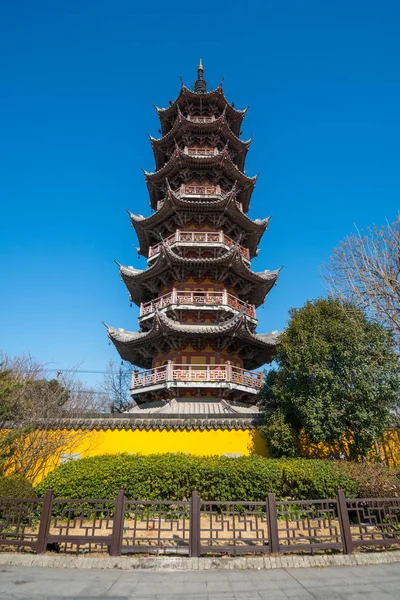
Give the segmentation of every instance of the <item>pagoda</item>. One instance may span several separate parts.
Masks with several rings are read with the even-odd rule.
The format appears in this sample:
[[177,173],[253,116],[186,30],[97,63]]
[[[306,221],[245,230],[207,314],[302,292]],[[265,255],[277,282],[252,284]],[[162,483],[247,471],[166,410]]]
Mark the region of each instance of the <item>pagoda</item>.
[[269,218],[252,220],[247,215],[257,177],[245,175],[244,167],[250,141],[240,140],[241,126],[246,110],[238,110],[226,100],[222,85],[208,92],[201,61],[193,91],[182,85],[178,98],[165,109],[156,108],[161,125],[160,138],[150,138],[155,160],[155,172],[145,174],[152,212],[149,217],[128,213],[139,240],[138,253],[147,259],[146,270],[119,265],[120,275],[128,290],[131,301],[140,307],[139,332],[134,332],[108,327],[108,334],[123,360],[134,364],[131,389],[133,412],[195,414],[254,412],[258,393],[263,384],[263,373],[257,370],[272,359],[277,341],[277,333],[256,334],[256,310],[277,281],[279,270],[256,272],[250,268],[251,260],[257,255],[259,242],[268,225]]

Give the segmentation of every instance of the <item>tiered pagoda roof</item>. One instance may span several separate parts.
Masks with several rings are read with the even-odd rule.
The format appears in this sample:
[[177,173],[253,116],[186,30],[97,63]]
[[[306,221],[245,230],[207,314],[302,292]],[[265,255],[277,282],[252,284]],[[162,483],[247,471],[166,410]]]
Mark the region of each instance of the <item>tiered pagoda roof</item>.
[[189,341],[193,348],[197,345],[204,346],[211,341],[216,348],[235,352],[241,352],[243,356],[243,364],[246,369],[255,369],[272,360],[277,340],[277,335],[273,333],[263,334],[252,333],[243,310],[225,322],[217,324],[202,323],[204,324],[181,323],[169,318],[166,314],[158,310],[152,328],[146,332],[132,332],[108,327],[109,335],[123,359],[146,369],[151,367],[153,357],[155,353],[164,352],[181,344],[185,346]]
[[[160,108],[156,106],[157,113],[161,123],[162,135],[165,136],[172,128],[179,113],[188,111],[198,113],[199,109],[199,97],[198,93],[192,91],[182,84],[179,95],[174,102],[172,102],[168,108]],[[214,114],[225,114],[228,123],[233,133],[239,138],[242,122],[248,109],[242,110],[237,110],[229,103],[225,97],[222,84],[214,90],[209,92],[202,93],[201,97],[205,105],[211,107],[210,112],[214,112]]]
[[252,192],[256,184],[257,176],[247,177],[233,162],[226,147],[214,155],[200,156],[190,156],[177,147],[168,162],[159,170],[153,173],[144,171],[152,208],[156,210],[158,201],[164,198],[168,186],[167,179],[173,189],[182,183],[186,183],[192,179],[203,180],[210,179],[216,183],[228,183],[232,181],[237,182],[238,190],[237,199],[243,206],[243,210],[248,210]]
[[156,163],[155,172],[144,172],[153,213],[148,218],[128,212],[139,241],[138,253],[148,258],[147,269],[118,265],[132,302],[140,306],[140,331],[133,332],[107,326],[109,336],[122,358],[145,370],[132,374],[132,393],[137,411],[157,412],[188,404],[187,414],[199,412],[189,404],[199,402],[222,414],[232,402],[253,404],[263,381],[263,374],[253,370],[272,360],[277,342],[277,333],[256,334],[256,308],[261,305],[278,278],[279,270],[255,272],[250,267],[250,260],[257,255],[259,242],[269,223],[269,218],[252,220],[247,214],[257,176],[249,177],[244,173],[244,164],[251,140],[241,141],[241,126],[246,110],[238,110],[226,100],[222,86],[208,93],[201,61],[193,92],[183,85],[176,100],[166,109],[156,108],[161,123],[160,138],[150,137]]
[[131,301],[138,305],[142,302],[150,300],[158,294],[161,286],[167,286],[176,281],[184,281],[190,273],[199,279],[211,270],[215,278],[223,282],[229,287],[236,287],[240,292],[241,297],[257,307],[263,303],[267,294],[277,281],[280,269],[272,271],[254,272],[250,270],[242,256],[238,251],[238,247],[234,246],[216,258],[186,258],[182,257],[164,243],[162,245],[161,251],[152,266],[145,270],[140,270],[130,266],[127,267],[120,265],[120,274],[128,289]]
[[251,143],[251,140],[244,141],[237,137],[229,127],[225,113],[225,108],[223,114],[212,121],[202,122],[196,122],[186,117],[178,110],[178,116],[172,128],[167,134],[160,138],[149,137],[151,142],[156,162],[156,171],[160,170],[168,160],[170,155],[170,149],[176,147],[181,140],[185,141],[185,136],[192,138],[195,143],[199,137],[201,140],[209,138],[211,144],[215,139],[217,143],[223,140],[228,146],[230,151],[234,150],[235,158],[235,162],[239,169],[243,169],[246,155]]
[[241,244],[249,249],[251,258],[257,255],[257,248],[261,238],[268,226],[270,218],[251,220],[240,208],[237,198],[236,185],[232,190],[219,197],[205,199],[200,202],[198,198],[193,200],[188,196],[183,196],[168,189],[164,201],[158,211],[146,218],[141,215],[136,215],[128,211],[132,225],[135,229],[140,245],[138,253],[144,256],[148,255],[149,247],[159,241],[159,235],[164,236],[175,230],[177,226],[183,227],[197,216],[202,216],[196,220],[200,223],[208,216],[210,221],[218,228],[223,224],[227,229],[227,233],[237,229],[241,231]]

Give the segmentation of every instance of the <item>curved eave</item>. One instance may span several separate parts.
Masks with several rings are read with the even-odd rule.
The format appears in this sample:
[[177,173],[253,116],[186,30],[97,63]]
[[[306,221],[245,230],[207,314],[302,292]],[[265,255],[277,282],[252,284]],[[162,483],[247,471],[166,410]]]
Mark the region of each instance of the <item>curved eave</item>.
[[228,265],[233,256],[235,251],[234,247],[227,251],[225,255],[217,258],[209,258],[205,259],[199,258],[184,258],[175,253],[169,246],[163,245],[161,251],[151,267],[145,270],[138,270],[131,267],[126,267],[120,264],[120,274],[129,291],[131,300],[138,305],[142,302],[143,296],[143,284],[151,281],[154,277],[158,277],[173,266],[185,266],[189,269],[192,267],[206,267]]
[[202,157],[197,157],[189,156],[177,148],[167,163],[159,170],[153,173],[144,172],[151,202],[151,207],[156,208],[157,201],[163,198],[164,193],[160,188],[161,185],[165,184],[165,180],[174,176],[182,169],[191,167],[195,169],[220,168],[224,174],[228,178],[233,182],[237,182],[239,188],[238,197],[242,204],[245,211],[247,211],[251,195],[256,183],[257,176],[251,177],[247,177],[233,162],[226,150],[212,156]]
[[136,215],[128,211],[130,221],[137,235],[140,246],[138,249],[138,253],[143,256],[148,257],[149,248],[152,244],[151,239],[151,234],[154,228],[161,224],[175,213],[175,208],[170,198],[170,193],[167,193],[165,200],[160,209],[145,219],[142,215]]
[[154,238],[152,242],[152,234],[155,228],[159,226],[178,211],[186,211],[193,214],[211,212],[225,213],[232,222],[244,229],[247,235],[246,240],[242,245],[248,248],[250,253],[250,258],[256,257],[258,245],[269,224],[270,217],[253,221],[239,209],[235,201],[235,191],[228,192],[224,197],[208,201],[187,200],[183,197],[179,197],[170,189],[166,195],[164,202],[158,211],[146,218],[141,215],[135,215],[128,211],[131,223],[134,228],[138,238],[140,246],[138,250],[139,254],[148,257],[149,248],[154,242]]
[[122,359],[143,368],[149,368],[151,365],[151,358],[144,358],[136,349],[138,345],[140,337],[138,336],[142,336],[148,339],[150,333],[141,333],[131,332],[120,329],[115,329],[111,327],[108,327],[108,336],[112,343],[113,343]]
[[251,271],[235,247],[233,247],[223,255],[217,258],[185,258],[178,255],[168,246],[164,245],[160,253],[151,267],[143,271],[120,265],[120,275],[128,289],[131,301],[138,305],[143,301],[146,291],[144,286],[160,275],[176,266],[185,266],[190,273],[190,269],[201,268],[205,270],[220,267],[231,269],[233,273],[254,286],[249,294],[247,300],[257,307],[264,302],[266,296],[275,284],[278,278],[280,269],[273,271],[255,272]]
[[[169,189],[165,202],[160,210],[153,214],[149,219],[157,216],[168,201],[174,206],[173,211],[178,210],[180,211],[185,210],[192,212],[223,212],[227,213],[234,223],[241,227],[248,233],[255,236],[256,240],[256,246],[267,228],[271,217],[260,219],[254,221],[249,217],[237,206],[236,201],[238,194],[235,184],[230,191],[226,193],[224,197],[213,199],[208,199],[204,198],[200,202],[197,198],[192,200],[185,196],[179,196]],[[163,217],[160,213],[160,220],[157,219],[158,224]],[[152,221],[150,226],[154,226],[156,221]],[[144,225],[144,220],[139,226]],[[257,253],[254,248],[254,255]]]
[[219,324],[189,324],[174,320],[168,317],[164,311],[157,311],[156,318],[166,333],[182,333],[186,335],[202,336],[207,335],[219,335],[233,333],[241,327],[241,323],[246,320],[244,309],[229,319]]
[[246,343],[247,348],[252,347],[252,358],[248,358],[246,368],[257,368],[271,361],[275,351],[277,340],[277,334],[254,334],[249,330],[246,319],[243,313],[236,315],[229,320],[218,325],[211,325],[207,324],[201,325],[184,324],[168,318],[165,313],[161,312],[156,314],[151,331],[145,332],[132,332],[108,327],[108,335],[120,354],[121,358],[144,368],[149,368],[151,364],[151,356],[146,356],[146,349],[153,343],[164,338],[168,340],[177,339],[190,341],[193,337],[198,338],[216,339],[231,334],[232,340],[239,340]]
[[182,104],[186,101],[198,102],[200,99],[202,103],[212,101],[217,102],[221,112],[225,109],[226,114],[228,118],[232,123],[232,128],[237,136],[239,133],[241,124],[246,113],[247,109],[241,110],[237,110],[229,104],[224,94],[222,85],[212,91],[199,94],[192,91],[182,85],[179,95],[173,103],[167,108],[162,108],[156,107],[157,113],[161,123],[162,131],[163,135],[166,135],[172,126],[171,123],[178,112],[178,106]]
[[150,135],[150,139],[154,154],[156,163],[156,169],[159,170],[166,164],[165,151],[172,147],[182,134],[189,132],[203,134],[217,132],[221,134],[221,138],[229,144],[228,149],[232,148],[236,153],[236,161],[240,169],[244,168],[245,159],[252,140],[243,141],[237,136],[233,132],[228,123],[224,114],[214,121],[206,123],[199,123],[191,121],[182,115],[178,114],[173,126],[167,134],[160,138],[155,138]]

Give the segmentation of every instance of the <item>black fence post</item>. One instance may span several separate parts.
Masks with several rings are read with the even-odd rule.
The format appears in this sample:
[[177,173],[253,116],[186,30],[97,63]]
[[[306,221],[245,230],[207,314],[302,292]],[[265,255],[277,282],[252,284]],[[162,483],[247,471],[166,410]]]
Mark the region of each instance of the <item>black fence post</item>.
[[193,489],[190,504],[190,526],[189,549],[189,557],[199,557],[201,549],[200,544],[200,500],[198,494],[197,489]]
[[45,552],[47,548],[47,540],[49,532],[52,509],[54,494],[53,496],[53,491],[50,487],[46,492],[43,501],[37,540],[36,545],[36,553],[41,554]]
[[121,554],[122,546],[123,532],[125,513],[125,497],[124,488],[121,486],[116,499],[115,504],[115,509],[113,523],[113,527],[111,537],[111,543],[109,547],[109,552],[111,556],[118,556]]
[[346,554],[351,554],[353,550],[353,544],[351,531],[346,499],[343,491],[338,487],[337,494],[337,502],[339,521],[340,527],[343,546],[343,552]]
[[280,549],[278,527],[277,515],[276,502],[275,497],[273,493],[268,493],[266,500],[267,510],[267,519],[268,529],[269,547],[271,553],[279,553]]

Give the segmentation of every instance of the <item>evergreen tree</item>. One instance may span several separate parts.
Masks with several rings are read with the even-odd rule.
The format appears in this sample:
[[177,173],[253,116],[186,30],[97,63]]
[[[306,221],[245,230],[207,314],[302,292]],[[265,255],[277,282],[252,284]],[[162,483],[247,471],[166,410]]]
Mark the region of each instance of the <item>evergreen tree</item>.
[[364,458],[371,450],[374,444],[393,422],[393,416],[397,407],[400,387],[400,369],[393,336],[383,325],[371,321],[362,310],[331,298],[307,302],[302,309],[293,309],[290,313],[289,325],[280,338],[275,359],[276,367],[268,373],[265,385],[261,393],[261,405],[265,420],[262,430],[275,456],[293,456],[297,454],[296,439],[302,431],[312,443],[333,443],[348,438],[350,457],[354,459]]

